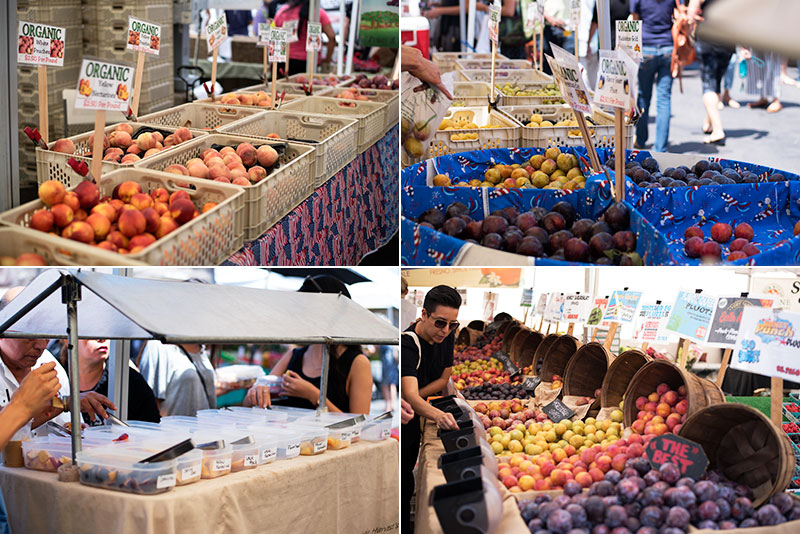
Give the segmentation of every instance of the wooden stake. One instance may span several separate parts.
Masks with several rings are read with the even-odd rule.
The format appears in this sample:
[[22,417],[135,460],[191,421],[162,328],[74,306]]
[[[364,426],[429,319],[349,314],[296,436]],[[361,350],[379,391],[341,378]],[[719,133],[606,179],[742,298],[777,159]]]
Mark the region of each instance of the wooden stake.
[[549,321],[547,327],[546,335],[548,335],[550,334],[551,324]]
[[730,360],[732,349],[725,349],[723,353],[721,365],[718,374],[716,382],[717,386],[721,388],[727,369]]
[[540,22],[539,35],[539,49],[541,52],[541,60],[539,65],[540,67],[540,71],[543,71],[543,66],[545,62],[543,46],[543,33],[544,21]]
[[134,90],[131,105],[132,113],[134,117],[138,116],[138,111],[140,99],[141,85],[143,76],[143,72],[145,57],[145,53],[141,51],[138,52],[135,77],[134,82]]
[[618,325],[619,324],[613,321],[610,325],[609,329],[603,344],[606,350],[610,350],[615,336]]
[[572,335],[574,330],[574,323],[570,322],[568,325],[567,335]]
[[523,324],[525,324],[527,323],[528,311],[529,313],[529,308],[526,308],[525,310]]
[[289,67],[290,56],[289,55],[289,47],[287,43],[287,49],[285,65],[285,72],[286,80],[288,83],[290,74]]
[[497,51],[497,43],[492,40],[492,54],[491,73],[490,102],[493,103],[495,102],[495,66]]
[[276,106],[276,102],[277,92],[276,87],[277,73],[277,69],[278,63],[276,61],[272,63],[272,103],[273,107]]
[[594,342],[597,338],[599,327],[595,327],[591,338],[590,341]]
[[211,95],[212,101],[215,101],[215,87],[217,75],[218,50],[219,48],[215,48],[212,53],[212,63],[211,80],[210,85],[212,94]]
[[264,46],[263,51],[263,75],[265,82],[266,83],[268,71],[268,43],[267,46]]
[[684,338],[680,338],[678,346],[678,363],[681,368],[686,369],[687,355],[689,343],[689,340]]
[[782,421],[783,382],[783,378],[771,377],[771,421],[780,428]]
[[91,167],[92,175],[96,183],[99,184],[102,170],[103,152],[104,138],[105,116],[105,110],[99,110],[95,112],[95,119],[94,134],[92,152],[92,163]]
[[647,342],[643,342],[640,350],[643,352],[645,352],[646,351],[648,347],[648,343]]
[[49,141],[49,119],[48,96],[48,90],[46,66],[42,65],[38,65],[38,81],[39,103],[39,131],[43,140],[47,144]]
[[617,108],[615,111],[615,181],[616,201],[620,202],[624,200],[624,184],[625,176],[624,171],[625,167],[624,158],[625,154],[624,117],[624,113],[622,109]]
[[541,332],[542,330],[544,320],[542,315],[542,319],[541,317],[539,325],[536,331]]
[[593,144],[592,137],[584,117],[582,113],[573,110],[577,122],[583,138],[585,146],[587,149],[591,164],[594,171],[598,173],[602,171],[602,166]]
[[537,32],[534,31],[533,38],[533,50],[534,66],[537,71],[540,70],[539,65],[537,46]]
[[575,59],[579,61],[578,48],[578,36],[577,29],[573,32],[574,38],[574,51]]

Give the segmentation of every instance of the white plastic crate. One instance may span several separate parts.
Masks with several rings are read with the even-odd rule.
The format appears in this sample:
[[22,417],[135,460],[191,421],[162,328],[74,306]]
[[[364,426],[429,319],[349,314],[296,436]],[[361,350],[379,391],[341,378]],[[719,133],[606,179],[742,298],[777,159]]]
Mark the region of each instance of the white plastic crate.
[[[553,82],[552,78],[540,71],[533,69],[515,69],[507,70],[497,69],[495,72],[495,84],[512,83],[517,83],[521,82],[528,83],[541,83],[545,84]],[[491,83],[491,69],[477,69],[463,70],[459,71],[462,81],[479,81]]]
[[[0,223],[12,226],[27,234],[42,235],[54,239],[54,245],[61,245],[77,259],[79,265],[117,265],[129,260],[151,265],[217,265],[241,248],[243,240],[244,195],[239,187],[217,182],[140,169],[124,169],[102,176],[98,184],[101,195],[111,195],[115,186],[127,181],[135,181],[141,185],[143,192],[149,192],[158,187],[165,188],[169,193],[184,189],[199,209],[207,202],[216,202],[217,206],[193,219],[166,235],[138,253],[125,255],[115,253],[65,238],[57,237],[27,227],[33,213],[45,206],[39,199],[0,214]],[[178,183],[189,186],[182,188]]]
[[[442,73],[453,71],[456,67],[456,61],[460,59],[487,59],[491,60],[492,56],[490,53],[451,52],[433,52],[431,56],[432,62],[439,68]],[[505,60],[509,58],[499,53],[498,52],[495,58]]]
[[[223,93],[225,94],[217,96],[213,99],[209,97],[204,99],[196,100],[195,103],[248,109],[255,109],[261,111],[271,109],[270,107],[262,106],[238,104],[224,104],[220,102],[222,96],[230,93]],[[253,95],[260,91],[263,91],[271,97],[271,86],[258,85],[251,88],[236,91],[233,93],[242,94]],[[287,93],[284,98],[284,103],[291,101],[300,99],[306,97],[303,95]],[[280,92],[277,92],[277,97],[280,98]],[[331,89],[327,89],[324,91],[328,91]]]
[[[560,105],[565,103],[564,99],[560,92],[554,96],[511,96],[502,93],[501,89],[506,82],[496,84],[496,94],[499,94],[498,102],[501,107],[520,106]],[[539,82],[508,82],[524,90],[533,90],[545,88],[551,85],[557,89],[557,87],[552,81],[547,83]]]
[[387,106],[380,103],[364,101],[354,101],[325,97],[307,97],[302,100],[287,102],[280,108],[285,111],[293,111],[332,116],[344,116],[358,119],[359,124],[358,143],[358,152],[362,153],[380,139],[385,133]]
[[476,106],[487,105],[489,101],[490,88],[490,84],[485,82],[474,82],[456,81],[454,85],[453,95],[454,99],[450,107],[471,106]]
[[[315,160],[314,147],[296,143],[289,143],[286,152],[279,160],[281,166],[259,182],[249,186],[231,186],[245,190],[244,240],[249,241],[256,239],[273,225],[290,212],[313,192],[313,164]],[[202,152],[213,145],[221,145],[236,146],[244,141],[259,146],[265,144],[281,144],[283,141],[266,140],[253,143],[254,139],[246,136],[214,133],[180,145],[181,149],[155,155],[140,162],[137,167],[162,171],[172,164],[185,164],[189,159],[202,156]]]
[[[544,120],[548,120],[554,124],[560,120],[575,120],[573,111],[567,106],[515,106],[513,107],[502,107],[501,111],[515,118],[522,123],[520,140],[522,148],[545,148],[553,146],[584,146],[585,143],[578,126],[528,127],[529,117],[534,113],[540,113]],[[613,116],[596,109],[592,116],[587,118],[587,126],[593,141],[593,145],[597,148],[613,148],[615,144],[614,139],[614,121]],[[625,128],[626,146],[633,147],[634,125],[626,124]],[[542,111],[551,113],[546,114]]]
[[[455,66],[456,70],[490,70],[492,65],[492,58],[484,59],[469,59],[463,58],[455,61]],[[495,69],[501,70],[532,69],[532,65],[530,61],[524,60],[519,60],[499,59],[495,61]]]
[[366,97],[372,102],[380,102],[386,104],[386,115],[384,133],[398,123],[399,119],[399,91],[370,89],[351,87],[345,88],[341,88],[330,94],[338,99],[340,97],[334,96],[340,94],[342,90],[348,89]]
[[[474,107],[450,107],[445,119],[455,120],[461,117],[466,117],[479,126],[490,124],[502,124],[502,127],[490,128],[448,130],[438,130],[425,147],[422,159],[429,159],[443,155],[476,150],[500,148],[512,148],[518,146],[519,138],[520,124],[513,118],[496,110],[489,110],[488,106]],[[477,133],[478,138],[473,140],[453,140],[453,134]]]
[[141,116],[137,119],[141,123],[156,126],[165,126],[175,128],[184,126],[193,129],[208,131],[216,131],[221,127],[252,116],[261,113],[263,108],[235,106],[224,106],[217,104],[188,103],[173,108]]
[[325,117],[286,111],[265,111],[256,115],[222,126],[217,130],[221,133],[250,136],[264,140],[268,134],[277,133],[282,140],[312,144],[316,150],[316,158],[314,166],[314,188],[318,188],[357,156],[357,147],[358,121],[347,117]]
[[24,253],[35,253],[41,255],[47,265],[56,266],[119,265],[124,266],[142,266],[147,264],[132,259],[128,256],[89,246],[43,232],[16,226],[0,226],[0,256],[11,257],[17,257]]
[[[331,74],[315,74],[313,79],[318,80],[322,78],[328,80],[332,76],[336,77],[338,81],[332,86],[340,86],[351,82],[355,79],[353,75],[342,75],[341,77]],[[291,75],[287,78],[282,78],[282,80],[297,84],[302,83],[297,80],[303,79],[307,79],[307,74],[298,73],[298,74]],[[319,84],[315,83],[314,88],[319,87]]]

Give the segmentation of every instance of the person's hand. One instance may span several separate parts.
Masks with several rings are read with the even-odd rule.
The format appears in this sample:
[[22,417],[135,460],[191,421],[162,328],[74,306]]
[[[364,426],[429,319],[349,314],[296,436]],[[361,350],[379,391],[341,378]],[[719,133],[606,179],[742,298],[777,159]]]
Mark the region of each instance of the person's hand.
[[314,385],[300,377],[295,371],[287,371],[283,377],[282,390],[291,396],[302,398],[306,399],[313,403],[317,402],[319,398],[319,390]]
[[414,417],[414,413],[413,409],[409,403],[402,399],[400,399],[401,414],[401,420],[402,424],[406,424],[411,421]]
[[750,49],[742,49],[740,55],[742,59],[748,60],[752,58],[752,54]]
[[552,17],[549,21],[551,26],[557,27],[563,29],[567,28],[567,22],[561,19],[556,17]]
[[429,19],[434,19],[439,17],[440,15],[439,8],[435,7],[428,9],[424,14],[424,18],[425,17]]
[[441,73],[436,65],[423,57],[420,51],[412,47],[404,46],[401,51],[403,63],[408,66],[403,69],[408,72],[421,81],[442,91],[448,98],[452,100],[452,96],[442,82],[441,77]]
[[454,430],[458,428],[458,426],[454,417],[450,412],[439,411],[435,419],[436,424],[440,429],[449,430]]
[[12,397],[11,404],[17,405],[22,412],[30,419],[43,412],[49,413],[52,399],[57,396],[60,389],[60,385],[55,368],[55,362],[49,362],[31,371],[24,379]]
[[252,406],[256,406],[260,408],[271,406],[271,398],[268,386],[253,386],[248,391],[245,398],[245,402]]
[[90,421],[96,421],[96,414],[105,419],[109,418],[105,408],[107,407],[113,410],[117,409],[115,405],[106,397],[93,391],[91,391],[80,394],[80,411],[88,414]]

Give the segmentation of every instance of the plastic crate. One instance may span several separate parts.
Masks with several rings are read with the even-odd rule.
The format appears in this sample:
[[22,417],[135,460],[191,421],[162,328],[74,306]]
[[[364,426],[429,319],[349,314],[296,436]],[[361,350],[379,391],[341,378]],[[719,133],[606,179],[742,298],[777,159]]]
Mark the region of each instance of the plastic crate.
[[[101,27],[123,22],[127,25],[129,15],[160,25],[163,29],[167,25],[171,31],[173,19],[173,2],[169,0],[132,1],[128,0],[103,0],[99,1],[87,1],[83,3],[82,17],[84,24],[95,24]],[[162,35],[162,41],[166,41]]]
[[[91,170],[91,157],[83,155],[91,152],[93,147],[89,143],[89,137],[93,134],[92,130],[69,138],[75,144],[75,154],[67,154],[36,148],[37,179],[40,184],[48,180],[57,180],[63,183],[68,187],[72,187],[83,181],[84,177],[74,171],[66,162],[71,158],[80,161],[85,161]],[[111,172],[120,169],[132,168],[134,164],[123,164],[103,160],[101,169],[103,173]],[[134,135],[142,128],[149,128],[145,124],[133,122],[125,122],[133,127]],[[106,136],[115,129],[119,123],[105,127],[104,131]],[[199,130],[191,130],[194,137],[207,135],[207,132]],[[162,127],[156,128],[172,134],[178,128]],[[163,149],[162,152],[173,150],[177,145]],[[141,158],[145,160],[150,158]]]
[[[217,206],[181,226],[138,253],[125,255],[113,253],[83,243],[49,235],[26,227],[34,211],[45,207],[39,199],[0,214],[0,223],[12,226],[27,234],[42,235],[55,239],[54,244],[68,246],[80,260],[79,265],[118,265],[123,261],[130,260],[152,265],[218,265],[242,247],[243,239],[244,193],[235,186],[211,181],[140,169],[122,169],[101,177],[98,186],[102,195],[111,195],[114,187],[126,181],[134,181],[140,183],[144,192],[161,186],[169,191],[185,190],[196,205],[200,207],[206,202],[217,202]],[[189,185],[190,189],[178,186],[177,181]]]
[[197,130],[216,131],[221,127],[252,116],[261,113],[263,108],[237,106],[226,106],[215,104],[188,103],[173,108],[141,116],[137,119],[141,123],[156,126],[164,126],[176,128],[184,126]]
[[[490,70],[492,66],[492,62],[491,58],[485,59],[467,59],[463,58],[455,60],[455,66],[456,70]],[[495,69],[500,70],[514,70],[519,69],[532,70],[532,65],[530,61],[524,60],[495,60]]]
[[266,111],[245,119],[228,124],[219,128],[220,133],[251,136],[264,140],[269,133],[276,133],[284,140],[312,144],[316,150],[316,156],[313,173],[314,179],[314,188],[321,186],[336,173],[352,161],[357,155],[358,120],[344,117],[326,117],[307,115],[301,113],[284,111]]
[[[248,186],[232,186],[243,189],[245,193],[244,239],[248,241],[256,239],[269,228],[290,212],[313,192],[313,177],[312,170],[315,159],[314,148],[308,145],[289,143],[286,153],[280,159],[280,167],[258,183]],[[226,145],[235,146],[243,142],[253,143],[253,138],[245,136],[214,133],[180,145],[181,149],[154,155],[138,163],[137,168],[147,168],[161,171],[173,164],[185,164],[190,158],[201,157],[203,151],[213,145]],[[284,143],[272,140],[265,140],[255,145]]]
[[[196,100],[195,103],[206,104],[244,109],[264,111],[272,108],[260,106],[236,104],[221,104],[220,99],[224,94],[213,99],[209,97],[204,99]],[[271,86],[266,90],[264,85],[260,85],[242,90],[235,91],[235,93],[252,95],[260,91],[265,91],[271,98]],[[304,95],[294,94],[289,94],[288,91],[283,100],[284,103],[291,101],[298,100],[305,97]],[[280,96],[280,92],[278,92],[276,96]]]
[[782,410],[784,416],[788,421],[793,423],[800,424],[800,412],[793,412],[788,410],[787,407],[791,405],[797,406],[800,403],[792,402],[784,402]]
[[387,106],[380,103],[364,101],[351,101],[327,97],[312,96],[304,98],[303,100],[287,102],[282,106],[281,110],[319,114],[329,116],[343,116],[358,119],[359,124],[358,143],[358,152],[362,153],[380,139],[385,133]]
[[[510,106],[500,108],[501,112],[513,117],[521,123],[520,148],[545,148],[553,146],[585,146],[584,141],[578,126],[530,127],[526,126],[532,113],[541,114],[544,120],[548,120],[553,123],[563,120],[576,120],[573,111],[567,106]],[[614,117],[596,109],[594,113],[587,121],[587,126],[592,136],[594,147],[614,148]],[[626,146],[632,146],[633,142],[634,128],[633,124],[625,124]]]
[[[299,97],[305,97],[306,93],[301,84],[286,82],[284,77],[280,81],[276,81],[276,92],[279,96],[284,90],[286,94],[284,101],[295,99]],[[249,93],[263,91],[270,95],[272,90],[272,84],[269,82],[250,86],[234,91],[238,93],[244,92]],[[315,86],[313,94],[316,96],[321,96],[330,95],[336,87],[328,86]]]
[[[399,91],[383,90],[359,88],[358,89],[350,87],[351,91],[355,90],[359,94],[367,97],[370,102],[380,102],[387,105],[384,133],[399,122]],[[336,98],[340,98],[335,96],[339,91],[330,94]]]
[[[517,69],[505,70],[497,69],[495,72],[495,84],[507,83],[532,83],[547,84],[553,82],[552,78],[540,71],[533,69]],[[458,71],[462,81],[479,81],[491,83],[491,69],[471,69]]]
[[[512,106],[523,106],[560,105],[565,103],[563,96],[559,93],[555,96],[511,96],[503,94],[500,89],[505,82],[501,83],[496,83],[496,92],[499,96],[499,105],[507,107]],[[537,82],[509,82],[523,89],[539,89],[550,86],[557,88],[555,84],[551,82],[547,83]]]
[[453,95],[454,99],[450,107],[471,106],[479,106],[489,104],[490,84],[485,82],[470,82],[458,81],[454,83]]
[[[47,68],[48,98],[53,91],[57,94],[65,88],[73,88],[77,85],[81,66],[80,62],[73,62],[70,66],[65,62],[64,67],[53,67]],[[30,86],[34,91],[27,90],[27,94],[38,97],[38,67],[31,65],[19,64],[17,68],[18,87],[25,86]]]
[[[453,119],[462,116],[470,117],[472,122],[479,126],[483,126],[490,123],[500,123],[504,127],[494,128],[463,129],[455,130],[438,130],[427,144],[422,159],[430,159],[441,155],[485,149],[517,147],[519,140],[520,124],[513,118],[496,110],[489,110],[488,106],[480,107],[451,107],[445,117],[447,119]],[[452,140],[453,134],[478,133],[478,139],[470,140]]]
[[91,247],[46,233],[14,226],[1,226],[0,231],[0,256],[15,258],[24,253],[36,253],[43,257],[47,265],[55,266],[108,265],[141,266],[146,264],[132,259],[128,256],[119,254],[95,247]]
[[[335,86],[341,86],[344,84],[350,83],[354,80],[355,76],[351,75],[343,75],[340,77],[333,74],[316,74],[315,72],[314,79],[325,78],[326,80],[332,76],[336,76],[338,80]],[[287,78],[283,78],[288,82],[298,84],[302,82],[297,81],[302,77],[307,79],[307,74],[298,73],[298,74],[291,75]],[[314,87],[319,87],[319,84],[314,84]]]
[[[432,62],[437,66],[442,73],[453,71],[456,67],[456,61],[460,59],[492,59],[492,54],[490,53],[453,52],[433,52],[431,58]],[[496,55],[496,59],[506,60],[509,58],[499,53]]]

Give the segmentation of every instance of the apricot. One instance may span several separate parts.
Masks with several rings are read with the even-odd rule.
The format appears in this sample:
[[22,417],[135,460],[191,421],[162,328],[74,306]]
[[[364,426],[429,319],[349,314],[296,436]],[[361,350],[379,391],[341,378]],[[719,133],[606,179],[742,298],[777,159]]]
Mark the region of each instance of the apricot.
[[146,220],[143,214],[134,208],[134,209],[125,210],[119,215],[118,224],[118,228],[125,236],[130,237],[143,233],[146,227]]
[[73,211],[77,211],[80,207],[80,202],[77,195],[74,191],[67,191],[64,196],[62,203],[63,203],[70,207]]
[[87,217],[86,222],[92,227],[94,234],[94,241],[103,241],[110,231],[111,227],[111,221],[104,215],[100,213],[93,213]]
[[38,189],[38,195],[40,199],[45,205],[49,207],[62,202],[66,193],[66,189],[63,183],[56,180],[48,180],[41,184]]
[[62,237],[85,243],[91,243],[94,239],[95,233],[93,227],[88,223],[84,221],[72,221],[62,232]]
[[31,228],[45,232],[49,232],[52,228],[54,223],[54,216],[49,210],[45,209],[38,210],[32,215],[29,226]]
[[207,202],[203,205],[202,209],[202,213],[207,213],[205,212],[209,211],[218,205],[217,203],[213,202]]
[[268,145],[263,145],[257,148],[257,155],[258,163],[265,168],[269,168],[275,165],[277,161],[279,156],[276,150],[272,146]]
[[69,139],[63,138],[58,140],[51,146],[51,150],[55,152],[70,154],[75,154],[75,144]]

